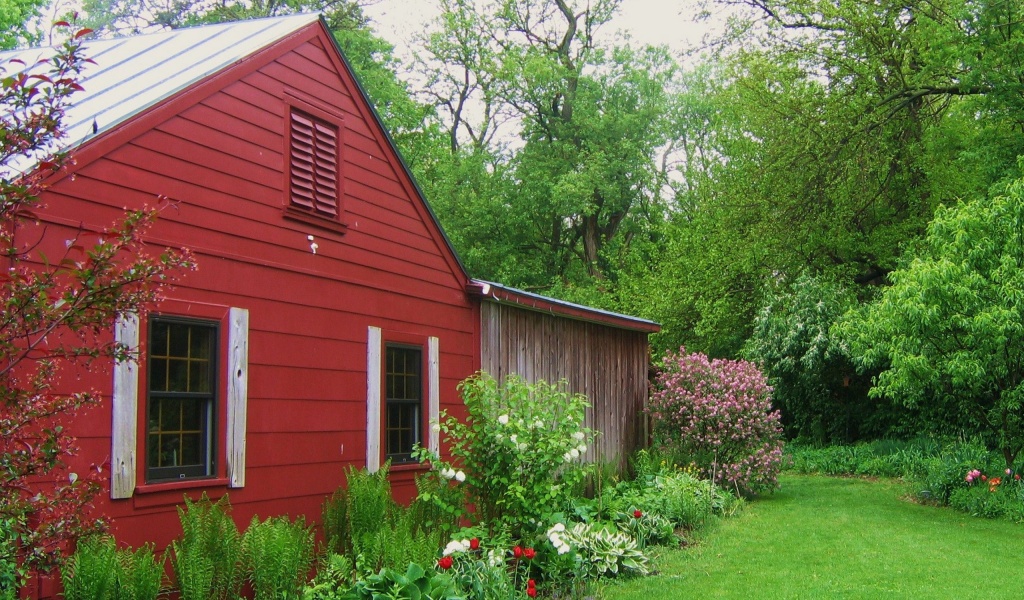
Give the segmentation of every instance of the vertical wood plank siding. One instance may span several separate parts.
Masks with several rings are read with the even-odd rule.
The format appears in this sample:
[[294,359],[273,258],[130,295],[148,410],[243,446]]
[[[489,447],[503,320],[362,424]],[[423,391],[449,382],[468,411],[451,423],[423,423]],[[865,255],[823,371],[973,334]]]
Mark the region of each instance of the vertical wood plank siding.
[[643,412],[648,396],[647,370],[649,349],[646,333],[627,330],[565,318],[484,300],[481,307],[481,368],[499,380],[514,372],[530,381],[544,380],[551,382],[567,380],[569,391],[586,394],[591,405],[586,414],[586,426],[601,432],[587,452],[587,460],[624,467],[630,453],[645,443]]

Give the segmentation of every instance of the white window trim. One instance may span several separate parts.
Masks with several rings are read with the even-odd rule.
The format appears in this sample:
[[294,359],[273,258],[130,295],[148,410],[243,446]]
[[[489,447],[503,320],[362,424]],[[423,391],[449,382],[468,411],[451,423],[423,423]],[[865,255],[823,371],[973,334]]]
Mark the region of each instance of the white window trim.
[[[381,464],[381,428],[383,393],[381,388],[382,372],[383,338],[381,327],[368,326],[367,369],[366,469],[372,473],[378,471]],[[439,381],[439,337],[429,337],[427,345],[428,353],[428,383],[425,412],[429,415],[429,425],[437,422],[439,418],[440,390]],[[428,449],[435,453],[439,452],[439,434],[432,427],[428,427]]]
[[[137,466],[136,457],[138,422],[138,393],[139,379],[138,374],[139,364],[133,360],[115,362],[113,377],[112,410],[111,485],[110,494],[112,499],[124,499],[132,497],[135,491]],[[139,319],[137,313],[118,314],[115,324],[114,338],[116,343],[123,344],[133,352],[137,352],[139,345]]]
[[[133,496],[137,486],[139,410],[139,365],[136,361],[115,362],[113,377],[111,445],[111,486],[110,495],[112,499],[127,499]],[[225,419],[227,430],[225,449],[226,471],[229,487],[240,488],[245,485],[246,441],[249,315],[247,309],[230,308],[228,314],[227,407]],[[140,329],[138,316],[132,312],[117,317],[113,339],[135,352],[139,347]]]

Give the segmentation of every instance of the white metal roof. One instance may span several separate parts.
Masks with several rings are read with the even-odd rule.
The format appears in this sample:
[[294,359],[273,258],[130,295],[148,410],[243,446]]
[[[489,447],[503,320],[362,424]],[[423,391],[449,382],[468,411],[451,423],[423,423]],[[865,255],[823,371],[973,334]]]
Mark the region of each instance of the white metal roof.
[[[62,148],[72,148],[108,130],[161,101],[215,73],[246,58],[261,49],[318,19],[315,13],[260,19],[181,29],[124,38],[85,41],[82,54],[96,63],[86,65],[79,82],[85,90],[74,93],[64,123],[68,135],[60,142]],[[30,49],[0,52],[0,76],[6,76],[54,55],[55,48]],[[24,172],[34,167],[35,160],[26,160],[8,166],[12,172]],[[30,69],[34,72],[45,71],[46,65]],[[10,62],[16,59],[25,63]]]

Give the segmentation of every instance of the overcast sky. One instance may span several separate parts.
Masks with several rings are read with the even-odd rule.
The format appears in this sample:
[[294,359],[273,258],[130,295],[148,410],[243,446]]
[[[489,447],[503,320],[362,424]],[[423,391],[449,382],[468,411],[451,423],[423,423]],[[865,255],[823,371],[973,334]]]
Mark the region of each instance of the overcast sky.
[[[628,31],[636,41],[653,44],[666,44],[676,50],[683,50],[698,42],[703,32],[702,27],[693,23],[692,4],[681,0],[623,0],[618,16],[608,25],[614,30]],[[378,34],[394,44],[399,55],[406,56],[409,39],[422,31],[425,25],[436,16],[439,10],[434,0],[380,0],[364,10],[373,21]],[[681,7],[689,7],[686,14],[680,14]]]

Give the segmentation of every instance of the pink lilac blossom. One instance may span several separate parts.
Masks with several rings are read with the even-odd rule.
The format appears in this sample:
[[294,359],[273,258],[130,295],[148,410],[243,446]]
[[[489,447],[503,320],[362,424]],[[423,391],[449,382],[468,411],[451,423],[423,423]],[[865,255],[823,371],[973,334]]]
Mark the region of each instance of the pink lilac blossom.
[[670,353],[665,357],[663,369],[658,375],[648,410],[653,418],[659,443],[668,450],[678,451],[696,462],[706,476],[714,476],[717,483],[749,493],[775,489],[781,464],[783,443],[779,412],[771,407],[771,389],[764,376],[753,363],[740,360],[710,359],[705,355],[697,353],[687,354],[682,347],[678,354]]

